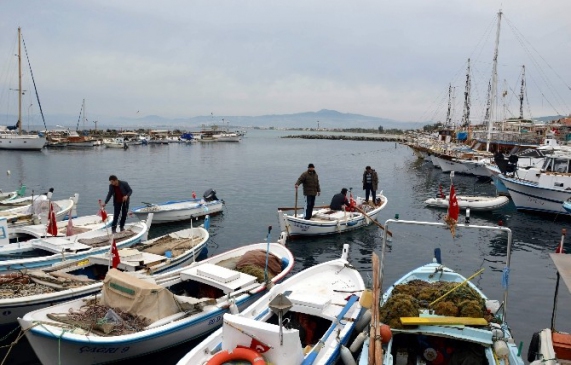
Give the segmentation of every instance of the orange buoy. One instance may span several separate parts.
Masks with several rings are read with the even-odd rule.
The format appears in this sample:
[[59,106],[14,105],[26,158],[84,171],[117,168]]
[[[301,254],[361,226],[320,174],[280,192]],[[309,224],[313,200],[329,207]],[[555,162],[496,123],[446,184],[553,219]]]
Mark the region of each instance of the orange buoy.
[[249,361],[253,365],[267,365],[264,359],[259,353],[252,349],[248,348],[236,348],[230,351],[228,350],[221,351],[214,355],[207,363],[207,365],[219,365],[235,360],[242,360]]
[[390,326],[389,326],[385,324],[381,324],[380,329],[380,334],[382,339],[382,343],[386,344],[387,343],[391,340],[392,336],[392,332]]

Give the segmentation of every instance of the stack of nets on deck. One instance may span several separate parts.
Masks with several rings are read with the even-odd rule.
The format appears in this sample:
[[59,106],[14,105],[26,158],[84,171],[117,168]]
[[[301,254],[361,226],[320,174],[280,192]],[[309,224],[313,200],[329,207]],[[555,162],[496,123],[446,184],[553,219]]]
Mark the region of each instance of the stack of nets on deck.
[[419,315],[421,308],[432,309],[436,315],[448,316],[471,317],[483,318],[486,313],[485,301],[478,292],[466,285],[462,285],[431,306],[430,304],[452,289],[458,286],[459,283],[445,282],[437,282],[431,283],[421,280],[413,280],[405,284],[397,285],[393,290],[389,300],[381,307],[380,316],[381,321],[393,328],[404,328],[400,321],[400,317],[414,317]]

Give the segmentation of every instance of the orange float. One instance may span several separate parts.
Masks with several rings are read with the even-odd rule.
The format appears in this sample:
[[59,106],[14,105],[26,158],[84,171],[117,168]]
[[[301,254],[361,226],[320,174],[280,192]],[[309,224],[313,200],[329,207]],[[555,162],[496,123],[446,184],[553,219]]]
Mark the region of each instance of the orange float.
[[386,344],[387,343],[391,340],[392,336],[392,332],[390,326],[386,325],[387,324],[382,324],[380,327],[380,334],[382,339],[382,343]]
[[249,361],[253,365],[267,365],[264,359],[259,353],[252,349],[248,348],[236,348],[231,351],[226,350],[219,352],[212,357],[207,363],[207,365],[219,365],[235,360],[242,360]]

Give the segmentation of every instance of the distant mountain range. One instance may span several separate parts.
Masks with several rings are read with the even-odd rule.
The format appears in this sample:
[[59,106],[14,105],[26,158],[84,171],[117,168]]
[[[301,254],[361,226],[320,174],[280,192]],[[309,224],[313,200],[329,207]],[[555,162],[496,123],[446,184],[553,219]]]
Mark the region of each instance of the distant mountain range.
[[[217,126],[221,128],[237,129],[244,128],[264,128],[285,129],[289,128],[326,129],[345,129],[352,128],[377,129],[381,126],[385,129],[419,129],[426,125],[436,123],[431,121],[419,122],[409,122],[349,113],[343,113],[333,110],[322,109],[316,112],[307,112],[291,114],[252,116],[216,116],[216,120],[211,115],[186,118],[167,118],[155,115],[136,118],[100,118],[97,123],[97,129],[167,129],[171,130],[175,129],[195,131],[207,127]],[[74,130],[77,126],[77,116],[61,115],[46,115],[46,121],[48,129],[56,129],[60,126]],[[95,124],[88,121],[84,127],[83,122],[79,122],[79,129],[95,129]],[[43,129],[43,125],[37,125],[40,118],[35,117],[30,129]],[[542,121],[549,121],[558,119],[562,116],[546,116],[535,119]],[[24,128],[28,129],[27,121],[24,119]],[[15,116],[7,120],[18,120]],[[7,116],[2,116],[3,120]]]

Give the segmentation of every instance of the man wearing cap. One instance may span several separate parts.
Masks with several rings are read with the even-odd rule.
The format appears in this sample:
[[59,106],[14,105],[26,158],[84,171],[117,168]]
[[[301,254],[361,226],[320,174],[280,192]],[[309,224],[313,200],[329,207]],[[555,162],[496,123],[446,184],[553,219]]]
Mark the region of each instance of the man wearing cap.
[[372,166],[367,166],[363,174],[363,190],[365,190],[365,199],[368,203],[370,193],[372,193],[372,200],[375,204],[376,196],[376,191],[378,187],[378,176],[375,170],[370,167]]
[[303,219],[309,220],[311,219],[315,202],[315,197],[320,195],[320,188],[318,176],[314,168],[314,166],[311,162],[308,166],[308,170],[302,173],[295,184],[295,189],[297,189],[299,185],[303,184],[303,192],[305,197],[306,203],[305,218]]

